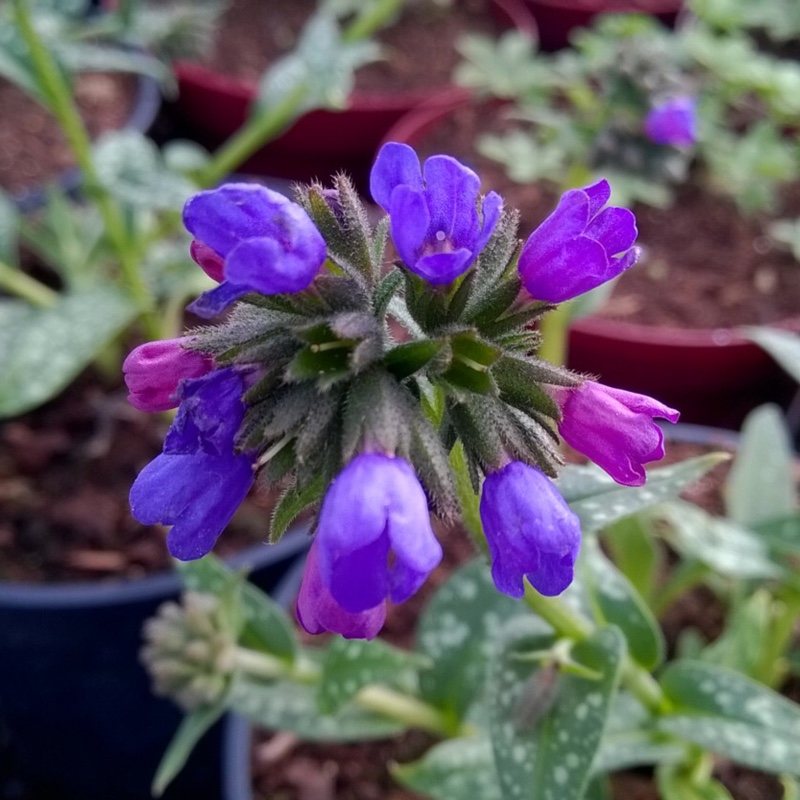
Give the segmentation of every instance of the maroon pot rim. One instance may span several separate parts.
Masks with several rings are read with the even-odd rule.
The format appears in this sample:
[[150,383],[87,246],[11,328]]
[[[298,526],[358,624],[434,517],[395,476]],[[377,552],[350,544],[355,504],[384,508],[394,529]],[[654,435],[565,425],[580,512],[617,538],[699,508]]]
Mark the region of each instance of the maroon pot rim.
[[586,14],[611,13],[642,13],[654,15],[674,13],[680,11],[684,4],[684,0],[648,0],[648,8],[637,7],[635,0],[631,0],[627,3],[622,2],[610,4],[608,0],[524,0],[530,8],[539,6],[572,12],[578,12]]
[[[613,320],[595,316],[588,316],[574,321],[570,326],[570,334],[579,336],[584,335],[591,336],[599,340],[611,340],[658,347],[717,350],[721,348],[732,349],[754,349],[758,347],[753,341],[739,332],[744,326],[690,329],[670,326],[659,326]],[[779,320],[764,326],[776,328],[800,334],[800,315]]]

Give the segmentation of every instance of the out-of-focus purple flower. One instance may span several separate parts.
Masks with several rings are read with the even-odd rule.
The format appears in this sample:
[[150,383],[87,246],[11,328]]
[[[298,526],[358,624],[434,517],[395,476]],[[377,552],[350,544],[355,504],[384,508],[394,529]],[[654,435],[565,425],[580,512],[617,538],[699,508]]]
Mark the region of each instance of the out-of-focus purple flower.
[[668,98],[655,105],[646,116],[644,123],[644,130],[648,139],[657,144],[681,147],[687,147],[695,144],[697,140],[697,98],[689,95],[677,95]]
[[679,419],[679,412],[647,396],[605,386],[593,381],[587,381],[575,388],[549,387],[550,392],[561,407],[562,417],[558,430],[567,443],[600,466],[618,483],[628,486],[642,486],[646,481],[645,463],[661,459],[664,455],[664,433],[654,421],[654,417],[661,417],[673,423]]
[[[184,225],[197,241],[192,254],[209,275],[224,278],[219,286],[201,295],[188,309],[201,317],[212,317],[220,313],[231,303],[251,291],[267,295],[300,292],[310,285],[326,257],[325,241],[304,210],[298,205],[279,193],[255,184],[227,184],[213,190],[199,192],[188,200],[183,211]],[[221,276],[214,254],[224,263]]]
[[499,219],[503,203],[502,198],[494,192],[487,194],[478,210],[480,179],[474,172],[450,156],[434,156],[426,160],[423,174],[417,154],[408,145],[390,142],[380,150],[370,176],[370,187],[373,198],[390,216],[392,237],[399,254],[409,269],[432,284],[448,284],[467,270],[487,243]]
[[610,197],[610,186],[605,179],[585,188],[567,191],[562,197],[556,209],[527,239],[520,255],[519,272],[524,286],[534,298],[552,303],[558,303],[571,299],[592,289],[615,277],[632,266],[638,258],[640,251],[633,244],[637,235],[635,218],[631,210],[614,207],[604,208]]
[[348,612],[337,603],[323,581],[319,568],[316,540],[310,549],[305,566],[296,606],[297,620],[308,633],[317,634],[325,632],[338,633],[346,638],[371,639],[377,635],[383,626],[386,614],[386,603],[384,599],[373,608],[358,612]]
[[375,453],[366,453],[357,456],[340,472],[327,491],[320,514],[316,539],[321,580],[337,604],[351,614],[377,608],[387,597],[396,602],[403,602],[416,592],[441,559],[442,550],[431,528],[426,496],[411,466],[405,460]]
[[246,386],[243,377],[235,368],[225,368],[181,384],[179,411],[166,437],[162,454],[145,467],[135,480],[130,493],[130,504],[133,517],[143,524],[161,524],[173,526],[167,538],[168,551],[179,560],[194,560],[208,553],[246,495],[254,480],[252,454],[234,452],[234,438],[244,417],[245,406],[241,398]]
[[569,508],[551,480],[538,469],[521,462],[512,462],[501,469],[488,475],[484,481],[480,503],[480,513],[492,561],[492,575],[498,590],[513,597],[521,597],[524,593],[523,576],[541,594],[550,596],[560,594],[571,583],[581,540],[579,519]]
[[128,400],[136,408],[143,411],[154,412],[175,408],[178,404],[177,393],[179,384],[183,380],[201,377],[213,368],[213,362],[211,358],[200,353],[185,349],[183,345],[188,340],[184,338],[156,341],[143,344],[133,350],[123,362],[123,371],[126,384],[129,390]]

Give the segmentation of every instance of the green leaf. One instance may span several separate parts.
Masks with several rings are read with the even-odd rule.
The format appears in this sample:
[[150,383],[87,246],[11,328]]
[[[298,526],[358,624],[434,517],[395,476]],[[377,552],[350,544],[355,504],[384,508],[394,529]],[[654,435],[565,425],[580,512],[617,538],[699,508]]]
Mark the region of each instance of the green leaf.
[[403,724],[360,709],[352,703],[347,705],[334,715],[322,715],[317,702],[316,687],[283,681],[265,683],[243,676],[233,680],[228,700],[229,709],[247,718],[254,724],[269,730],[287,731],[309,741],[347,742],[384,738],[398,734],[405,729]]
[[[264,593],[251,583],[243,583],[241,593],[241,610],[244,616],[245,625],[241,638],[243,643],[287,660],[293,660],[297,651],[294,629],[283,609]],[[212,553],[200,559],[187,562],[178,561],[174,562],[188,591],[218,593],[227,586],[233,572]]]
[[724,490],[725,503],[728,516],[735,522],[745,527],[752,526],[789,516],[797,510],[795,477],[793,471],[793,457],[789,434],[781,412],[777,406],[767,405],[754,410],[748,416],[743,425],[741,441]]
[[507,627],[490,676],[488,702],[490,718],[490,732],[504,797],[527,798],[531,800],[581,800],[587,787],[593,762],[600,745],[612,697],[616,689],[625,648],[624,638],[616,628],[604,628],[573,647],[571,653],[575,660],[601,675],[597,681],[567,673],[558,676],[556,699],[551,711],[532,725],[524,726],[520,713],[526,688],[542,668],[531,669],[532,661],[519,659],[527,652],[547,649],[553,642],[552,636],[542,635],[538,626],[531,626],[529,619],[515,621]]
[[688,486],[715,466],[728,458],[726,454],[713,453],[684,461],[675,465],[653,469],[648,472],[648,484],[644,487],[622,487],[596,466],[568,466],[564,468],[556,484],[574,512],[579,516],[584,534],[599,530],[624,517],[662,502],[670,497],[678,495]]
[[205,733],[219,720],[226,710],[226,702],[222,700],[212,706],[198,708],[187,713],[169,744],[158,766],[151,788],[152,794],[157,797],[161,796],[172,781],[185,765],[195,746]]
[[427,340],[413,341],[401,344],[391,349],[384,357],[383,364],[398,380],[402,380],[423,368],[440,353],[445,343],[441,341]]
[[396,764],[391,767],[392,776],[407,788],[436,800],[503,800],[495,768],[491,742],[487,738],[477,737],[466,739],[450,739],[435,745],[418,761],[405,764]]
[[651,597],[661,560],[659,551],[644,514],[621,519],[605,530],[604,542],[607,546],[616,565],[638,593],[648,601]]
[[714,517],[695,505],[682,501],[673,501],[660,506],[654,513],[655,518],[667,522],[667,527],[662,532],[662,536],[685,558],[699,561],[720,574],[736,578],[774,578],[782,576],[783,570],[771,560],[765,540],[749,530],[720,517]]
[[603,553],[596,539],[588,536],[584,541],[580,564],[581,574],[597,616],[601,621],[618,626],[625,636],[631,656],[644,667],[651,671],[661,663],[665,654],[665,643],[659,625],[645,602],[624,576]]
[[735,800],[723,785],[709,776],[698,776],[692,771],[684,766],[668,764],[657,771],[657,783],[660,795],[665,800]]
[[93,285],[64,294],[55,306],[48,308],[34,308],[16,301],[0,302],[0,417],[14,416],[37,406],[52,398],[68,385],[136,316],[135,306],[117,288],[107,285]]
[[677,661],[668,666],[661,677],[660,683],[667,698],[674,704],[675,712],[661,717],[657,723],[658,728],[744,765],[767,772],[800,775],[800,707],[775,692],[736,672],[696,661]]
[[452,574],[447,581],[437,592],[421,617],[417,630],[417,651],[431,659],[433,665],[420,673],[420,689],[423,699],[452,715],[455,721],[463,719],[468,709],[482,694],[494,636],[507,619],[528,612],[520,602],[497,592],[487,566],[483,559],[476,559]]
[[334,638],[326,650],[318,692],[318,704],[322,713],[335,713],[364,687],[373,684],[381,684],[391,686],[408,682],[409,677],[415,679],[415,671],[425,660],[413,653],[397,649],[378,639],[369,641]]
[[12,266],[17,264],[17,245],[20,215],[8,194],[0,189],[0,261]]
[[296,483],[290,486],[281,496],[273,511],[271,518],[269,540],[271,544],[277,543],[302,511],[322,498],[327,487],[327,483],[324,475],[320,475],[300,489]]

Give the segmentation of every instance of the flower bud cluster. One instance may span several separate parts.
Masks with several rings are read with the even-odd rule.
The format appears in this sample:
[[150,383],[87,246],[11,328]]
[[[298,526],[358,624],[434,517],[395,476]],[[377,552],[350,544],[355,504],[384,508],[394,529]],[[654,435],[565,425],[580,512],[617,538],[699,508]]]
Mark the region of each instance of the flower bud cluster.
[[[562,462],[558,433],[625,485],[641,485],[645,479],[643,464],[663,456],[663,436],[653,417],[677,420],[677,413],[652,399],[608,388],[536,357],[540,337],[534,323],[549,310],[631,268],[639,255],[633,213],[608,205],[611,189],[606,181],[566,193],[551,216],[522,243],[517,237],[518,213],[506,209],[497,193],[481,196],[479,176],[450,156],[433,156],[422,165],[411,147],[390,142],[380,151],[371,176],[372,197],[387,214],[374,226],[348,179],[337,177],[333,190],[314,185],[299,189],[297,204],[262,187],[232,184],[198,194],[184,208],[184,222],[195,238],[192,257],[219,284],[189,307],[198,316],[227,316],[174,342],[143,345],[125,363],[133,403],[146,410],[179,407],[161,454],[140,473],[131,491],[131,509],[139,522],[173,525],[166,543],[174,556],[190,560],[208,553],[255,481],[284,489],[271,523],[273,541],[304,508],[316,509],[315,534],[298,601],[298,620],[310,632],[333,631],[349,637],[374,637],[383,625],[387,601],[402,602],[416,592],[443,556],[429,518],[432,511],[447,523],[459,519],[460,506],[450,459],[458,441],[476,494],[499,591],[521,597],[524,578],[544,594],[557,594],[570,584],[580,544],[580,524],[552,483]],[[398,258],[386,258],[389,234]]]
[[189,709],[213,704],[223,695],[234,667],[235,635],[225,624],[219,612],[219,599],[213,595],[188,591],[182,598],[182,605],[171,601],[162,605],[155,616],[146,622],[143,631],[145,642],[140,655],[152,678],[156,695],[173,697],[183,708]]

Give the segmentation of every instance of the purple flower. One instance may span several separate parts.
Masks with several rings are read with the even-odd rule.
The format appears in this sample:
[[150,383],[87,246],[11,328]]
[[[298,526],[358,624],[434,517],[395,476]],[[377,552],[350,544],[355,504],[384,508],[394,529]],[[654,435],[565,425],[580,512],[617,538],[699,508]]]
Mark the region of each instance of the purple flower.
[[202,268],[204,272],[216,282],[221,283],[224,279],[224,261],[222,257],[202,242],[198,240],[193,240],[190,246],[190,257]]
[[521,597],[524,593],[523,576],[541,594],[550,596],[559,594],[567,588],[573,579],[574,566],[580,547],[580,523],[550,479],[538,469],[521,462],[511,462],[500,470],[488,475],[484,481],[480,503],[480,513],[492,561],[492,575],[498,590],[513,597]]
[[305,566],[296,606],[296,615],[300,624],[308,633],[315,634],[326,632],[338,633],[346,638],[371,639],[377,635],[383,626],[386,614],[386,603],[384,599],[373,608],[358,612],[348,612],[337,603],[324,583],[319,568],[316,540],[310,549]]
[[660,427],[652,420],[656,417],[661,417],[673,423],[679,419],[679,412],[647,396],[605,386],[593,381],[585,381],[581,386],[573,388],[550,387],[550,392],[562,408],[562,420],[559,425],[559,432],[568,444],[599,465],[618,483],[629,486],[640,486],[646,483],[646,474],[643,464],[664,457],[664,435]]
[[213,278],[219,276],[219,266],[215,265],[214,254],[224,263],[221,285],[205,293],[188,307],[191,311],[203,317],[212,317],[220,313],[231,303],[251,291],[266,295],[299,292],[310,285],[326,257],[326,246],[323,238],[303,209],[279,193],[255,184],[227,184],[213,190],[203,191],[188,200],[183,211],[184,225],[199,243],[195,245],[192,255]]
[[244,417],[245,407],[242,398],[246,381],[235,368],[224,368],[197,379],[185,381],[181,386],[179,411],[166,437],[163,452],[142,470],[131,487],[130,500],[132,515],[142,524],[161,524],[173,526],[167,538],[168,551],[179,560],[193,560],[207,554],[247,494],[254,480],[252,454],[237,453],[234,448],[234,438]]
[[634,216],[630,210],[616,207],[603,208],[610,198],[610,186],[604,179],[591,186],[566,192],[562,197],[556,209],[528,238],[523,247],[519,260],[519,273],[525,287],[534,298],[552,303],[559,303],[576,297],[615,277],[632,266],[639,256],[639,249],[632,247],[638,233]]
[[656,144],[680,147],[687,147],[695,144],[697,137],[697,99],[689,95],[676,95],[656,104],[648,113],[644,122],[644,130],[647,137]]
[[388,597],[395,602],[403,602],[416,592],[441,559],[442,550],[431,528],[426,496],[411,466],[403,459],[375,453],[365,453],[357,456],[340,472],[327,491],[320,514],[316,540],[322,582],[336,603],[347,612],[358,613],[374,609]]
[[397,251],[409,269],[432,284],[448,284],[466,271],[487,243],[499,219],[503,203],[500,196],[491,191],[484,199],[478,211],[480,180],[476,174],[452,157],[442,155],[429,158],[424,165],[424,178],[416,152],[408,145],[390,142],[384,145],[378,155],[370,176],[370,187],[373,198],[390,216],[392,237]]
[[183,345],[188,339],[179,338],[146,343],[133,350],[123,362],[123,371],[126,384],[129,390],[128,400],[136,408],[143,411],[154,412],[175,408],[178,404],[177,393],[179,385],[182,380],[201,377],[213,368],[213,362],[211,358],[202,354],[185,349]]

